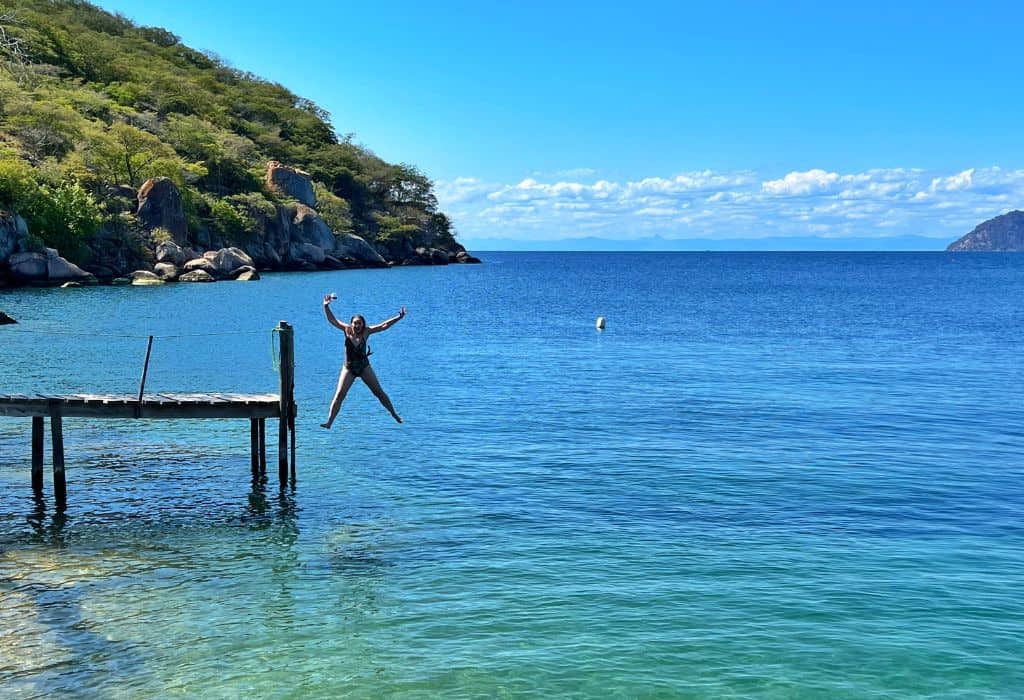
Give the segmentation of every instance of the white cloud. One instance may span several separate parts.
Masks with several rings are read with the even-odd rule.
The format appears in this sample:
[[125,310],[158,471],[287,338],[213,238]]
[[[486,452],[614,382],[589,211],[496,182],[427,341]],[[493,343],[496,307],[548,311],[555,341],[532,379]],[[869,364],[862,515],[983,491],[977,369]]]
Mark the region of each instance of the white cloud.
[[952,192],[964,190],[970,188],[973,183],[973,178],[975,169],[971,168],[952,176],[935,178],[932,181],[930,189],[934,192],[940,191],[947,192]]
[[762,191],[768,194],[784,196],[804,196],[827,191],[840,179],[837,173],[829,172],[819,169],[815,169],[804,172],[791,172],[781,179],[762,182]]
[[452,217],[460,236],[468,238],[508,237],[528,239],[572,237],[584,226],[588,235],[619,239],[657,234],[669,238],[748,238],[764,236],[826,235],[830,237],[917,234],[954,240],[983,219],[1024,204],[1024,171],[992,167],[943,172],[906,168],[876,169],[847,173],[816,168],[768,178],[752,172],[692,171],[669,176],[653,176],[625,182],[532,176],[515,183],[489,183],[468,176],[436,184],[440,207]]

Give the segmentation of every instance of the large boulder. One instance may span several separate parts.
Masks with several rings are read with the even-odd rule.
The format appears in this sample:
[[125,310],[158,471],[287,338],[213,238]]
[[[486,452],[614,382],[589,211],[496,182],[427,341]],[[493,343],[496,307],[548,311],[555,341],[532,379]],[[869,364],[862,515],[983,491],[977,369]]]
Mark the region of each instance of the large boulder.
[[173,242],[165,242],[157,245],[156,250],[156,261],[162,263],[169,263],[180,268],[188,261],[199,257],[195,251],[190,248],[180,246]]
[[90,273],[83,270],[76,265],[59,256],[57,249],[46,248],[47,270],[47,277],[50,282],[67,281],[76,281],[81,282],[94,281],[95,277]]
[[47,257],[44,253],[28,252],[14,254],[9,258],[10,276],[16,283],[28,283],[44,281],[48,279],[48,266]]
[[138,191],[138,207],[137,216],[146,228],[151,230],[160,227],[168,231],[176,244],[185,245],[187,238],[187,224],[183,210],[180,192],[172,180],[165,177],[158,177],[147,180]]
[[291,241],[299,243],[309,243],[327,251],[333,250],[335,243],[335,235],[328,225],[324,222],[315,210],[302,204],[297,204],[295,208],[295,213],[292,219]]
[[372,265],[386,265],[386,261],[365,239],[353,234],[344,234],[335,237],[334,256],[344,258],[349,258]]
[[244,267],[233,272],[231,276],[237,281],[256,281],[260,279],[259,273],[253,267]]
[[144,270],[139,270],[132,273],[131,277],[133,286],[152,286],[164,284],[164,280],[155,273]]
[[254,267],[255,263],[250,256],[240,249],[235,247],[231,247],[214,251],[210,251],[203,254],[204,258],[210,261],[213,267],[213,274],[217,276],[228,276],[233,271],[241,267]]
[[184,267],[185,273],[200,270],[212,275],[216,273],[216,268],[211,260],[210,260],[205,257],[201,257],[189,261],[185,263]]
[[454,257],[454,262],[466,264],[481,264],[480,258],[470,255],[466,250],[460,250]]
[[154,273],[160,278],[166,281],[173,281],[178,277],[180,272],[178,267],[172,263],[168,262],[158,262],[154,267]]
[[439,249],[433,248],[417,247],[416,252],[419,259],[423,264],[436,265],[445,265],[449,264],[449,258],[447,253]]
[[267,172],[265,181],[268,188],[283,196],[292,198],[309,207],[316,208],[316,199],[310,174],[300,170],[283,164],[277,161],[269,161],[267,168]]

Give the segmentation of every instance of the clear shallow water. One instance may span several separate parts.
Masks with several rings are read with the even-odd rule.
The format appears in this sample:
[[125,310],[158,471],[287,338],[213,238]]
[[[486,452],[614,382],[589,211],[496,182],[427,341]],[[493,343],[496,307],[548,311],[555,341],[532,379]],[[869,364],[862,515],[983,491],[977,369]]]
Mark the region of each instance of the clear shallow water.
[[[1024,256],[919,254],[492,254],[480,266],[272,275],[255,284],[0,292],[0,306],[23,324],[0,330],[3,391],[134,391],[146,340],[112,335],[230,334],[156,340],[148,390],[275,391],[269,330],[282,318],[296,325],[299,482],[294,490],[249,481],[248,422],[65,422],[70,504],[65,515],[33,500],[29,486],[29,420],[0,418],[0,694],[4,697],[379,697],[1017,697],[1024,693],[1024,524],[1024,340]],[[361,384],[353,388],[334,432],[319,429],[340,365],[341,335],[323,322],[318,299],[329,290],[341,294],[340,309],[383,320],[405,303],[408,318],[372,342],[374,366],[407,424],[398,427]],[[598,314],[609,318],[603,334],[592,327]]]

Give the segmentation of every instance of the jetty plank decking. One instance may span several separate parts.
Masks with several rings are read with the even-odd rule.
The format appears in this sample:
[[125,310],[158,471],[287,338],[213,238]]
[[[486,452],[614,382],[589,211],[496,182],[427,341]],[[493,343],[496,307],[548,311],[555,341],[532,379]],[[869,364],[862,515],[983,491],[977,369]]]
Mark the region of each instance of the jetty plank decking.
[[[277,418],[279,423],[279,478],[283,487],[290,473],[295,480],[295,444],[294,355],[293,328],[283,321],[274,329],[280,338],[280,393],[248,394],[220,392],[181,393],[175,392],[143,393],[149,357],[148,350],[139,393],[135,395],[102,393],[88,394],[0,393],[0,416],[32,418],[32,487],[38,494],[43,488],[44,419],[49,416],[51,425],[54,496],[59,504],[66,504],[66,489],[63,435],[63,419],[79,417],[101,419],[249,419],[251,464],[254,477],[266,474],[266,418]],[[291,439],[289,459],[288,435]]]
[[231,394],[218,392],[209,394],[179,393],[145,394],[140,403],[136,395],[94,394],[44,395],[0,394],[0,415],[17,417],[50,416],[54,408],[65,417],[173,419],[236,418],[280,418],[280,394]]

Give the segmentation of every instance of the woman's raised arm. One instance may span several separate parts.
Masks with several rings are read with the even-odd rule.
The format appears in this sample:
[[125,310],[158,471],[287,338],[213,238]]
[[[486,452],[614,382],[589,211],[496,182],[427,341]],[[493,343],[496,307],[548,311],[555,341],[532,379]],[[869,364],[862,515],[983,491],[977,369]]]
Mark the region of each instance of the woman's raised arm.
[[324,312],[328,322],[332,325],[343,331],[347,331],[347,324],[337,320],[329,306],[335,298],[331,293],[324,296],[323,303]]
[[366,331],[370,334],[380,332],[388,329],[404,317],[407,311],[404,306],[400,308],[400,309],[397,315],[379,324],[369,327]]

